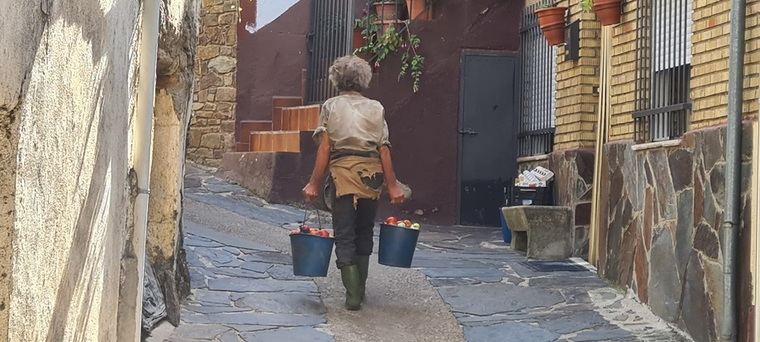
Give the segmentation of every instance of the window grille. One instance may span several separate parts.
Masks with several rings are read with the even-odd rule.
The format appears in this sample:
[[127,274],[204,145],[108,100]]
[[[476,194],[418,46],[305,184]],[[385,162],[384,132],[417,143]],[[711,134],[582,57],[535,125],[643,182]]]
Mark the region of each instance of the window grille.
[[309,38],[309,48],[310,56],[308,74],[308,88],[307,103],[319,103],[338,94],[330,82],[328,76],[328,69],[335,59],[350,54],[353,50],[351,38],[354,20],[354,0],[318,0],[312,2],[311,31]]
[[635,140],[640,143],[668,140],[680,137],[688,128],[688,122],[691,109],[690,93],[691,49],[693,0],[641,0],[637,12],[636,110],[633,115],[635,128]]
[[519,156],[530,156],[544,154],[551,152],[553,148],[555,125],[555,115],[556,101],[555,97],[556,87],[556,49],[548,44],[539,27],[534,11],[539,8],[551,3],[551,1],[544,1],[526,7],[522,13],[520,59],[521,67],[519,128],[518,137]]

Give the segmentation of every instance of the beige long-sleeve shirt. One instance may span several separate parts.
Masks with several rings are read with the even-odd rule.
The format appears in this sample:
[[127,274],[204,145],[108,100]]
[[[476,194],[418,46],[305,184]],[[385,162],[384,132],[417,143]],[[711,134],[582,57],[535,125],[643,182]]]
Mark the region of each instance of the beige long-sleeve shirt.
[[384,108],[378,101],[367,98],[358,93],[348,93],[328,99],[323,105],[320,116],[319,125],[314,133],[315,140],[322,132],[327,132],[331,145],[331,151],[346,150],[365,152],[377,152],[382,145],[390,145],[388,127],[384,117]]

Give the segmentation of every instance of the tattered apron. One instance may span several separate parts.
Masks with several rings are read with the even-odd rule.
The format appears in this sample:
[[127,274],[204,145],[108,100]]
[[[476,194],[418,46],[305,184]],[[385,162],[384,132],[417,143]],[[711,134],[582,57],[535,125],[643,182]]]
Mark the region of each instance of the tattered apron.
[[343,153],[338,152],[333,154],[329,166],[331,176],[334,186],[336,198],[348,195],[353,195],[354,203],[355,207],[358,199],[364,199],[377,200],[381,194],[384,183],[384,176],[382,166],[379,157],[373,155],[369,156]]

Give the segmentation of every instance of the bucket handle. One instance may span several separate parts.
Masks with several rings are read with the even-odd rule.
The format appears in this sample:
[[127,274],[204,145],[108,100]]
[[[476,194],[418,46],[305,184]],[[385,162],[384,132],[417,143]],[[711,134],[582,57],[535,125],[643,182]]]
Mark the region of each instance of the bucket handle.
[[317,213],[318,225],[319,230],[323,229],[321,214],[319,209],[315,208],[311,209],[308,209],[304,210],[304,218],[302,222],[304,226],[307,222],[309,214],[310,213],[315,211]]

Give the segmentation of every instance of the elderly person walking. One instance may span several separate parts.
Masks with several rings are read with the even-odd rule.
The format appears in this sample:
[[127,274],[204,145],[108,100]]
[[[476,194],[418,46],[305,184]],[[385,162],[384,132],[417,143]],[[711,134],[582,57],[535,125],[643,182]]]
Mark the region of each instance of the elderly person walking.
[[319,144],[315,165],[310,181],[303,189],[303,195],[310,202],[317,197],[328,165],[336,193],[332,207],[333,227],[335,235],[337,266],[340,270],[343,284],[346,290],[346,309],[359,310],[364,299],[370,258],[373,248],[373,230],[382,186],[386,184],[391,203],[403,203],[408,189],[397,181],[392,164],[388,128],[384,116],[384,108],[379,102],[365,97],[360,93],[368,88],[372,75],[370,65],[361,58],[351,55],[337,59],[329,69],[329,78],[334,87],[339,91],[339,95],[329,99],[323,104],[318,127],[314,133],[314,138]]

